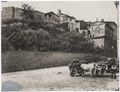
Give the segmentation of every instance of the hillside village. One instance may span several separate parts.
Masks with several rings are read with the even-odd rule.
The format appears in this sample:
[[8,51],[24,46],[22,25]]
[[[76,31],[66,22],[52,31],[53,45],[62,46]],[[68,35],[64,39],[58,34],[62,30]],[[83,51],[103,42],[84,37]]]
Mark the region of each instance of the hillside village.
[[[64,32],[62,33],[71,32],[77,34],[78,34],[82,35],[83,39],[89,43],[89,42],[93,42],[95,46],[93,47],[98,47],[103,49],[104,51],[103,53],[107,55],[109,54],[107,53],[117,53],[117,25],[115,22],[111,21],[105,21],[104,19],[98,20],[97,20],[94,22],[90,21],[86,21],[78,19],[77,19],[73,16],[72,15],[68,15],[62,12],[63,11],[59,9],[57,14],[56,14],[52,11],[45,13],[44,13],[41,11],[32,10],[28,12],[29,14],[30,12],[31,16],[26,16],[22,15],[25,14],[24,9],[15,7],[3,7],[2,12],[2,31],[4,34],[3,30],[6,30],[6,27],[11,27],[15,25],[17,25],[17,28],[23,28],[23,24],[25,28],[25,26],[27,23],[31,23],[32,20],[32,24],[29,26],[33,29],[30,30],[36,30],[37,27],[42,30],[48,29],[52,30],[51,32],[53,32],[53,31],[52,28],[56,28],[55,29],[54,31],[59,30],[60,35],[61,33]],[[11,35],[8,36],[9,39],[12,34],[12,32],[11,31]],[[24,30],[29,30],[29,27],[26,29]],[[59,35],[58,32],[56,36],[58,36]],[[27,22],[25,21],[26,19],[27,21]],[[23,30],[25,29],[20,29]],[[36,36],[35,37],[36,39]],[[79,47],[79,44],[78,45]]]
[[2,9],[1,10],[1,73],[2,78],[1,83],[1,91],[42,91],[44,90],[49,91],[86,91],[119,91],[119,61],[118,44],[119,38],[118,34],[119,30],[119,1],[63,1],[25,1],[2,1],[1,4]]

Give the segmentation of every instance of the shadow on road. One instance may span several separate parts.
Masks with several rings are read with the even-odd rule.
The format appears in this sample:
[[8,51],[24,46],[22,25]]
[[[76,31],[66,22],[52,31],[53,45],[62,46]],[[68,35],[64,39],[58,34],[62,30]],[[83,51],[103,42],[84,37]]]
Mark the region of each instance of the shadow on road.
[[2,85],[2,91],[18,91],[22,89],[22,86],[19,84],[15,82],[9,81],[5,81],[7,82],[3,82]]

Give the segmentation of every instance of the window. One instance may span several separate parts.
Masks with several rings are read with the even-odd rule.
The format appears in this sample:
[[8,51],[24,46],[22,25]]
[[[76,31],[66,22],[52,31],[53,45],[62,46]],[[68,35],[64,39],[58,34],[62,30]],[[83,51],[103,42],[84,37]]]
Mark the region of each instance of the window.
[[48,16],[51,17],[51,15]]
[[66,17],[66,20],[68,20],[68,17]]
[[46,20],[47,19],[47,15],[45,15]]
[[79,32],[79,30],[80,29],[76,28],[76,32]]
[[85,36],[85,31],[81,32],[83,33],[83,36]]
[[93,38],[91,36],[90,34],[90,38]]
[[75,22],[78,23],[78,21]]

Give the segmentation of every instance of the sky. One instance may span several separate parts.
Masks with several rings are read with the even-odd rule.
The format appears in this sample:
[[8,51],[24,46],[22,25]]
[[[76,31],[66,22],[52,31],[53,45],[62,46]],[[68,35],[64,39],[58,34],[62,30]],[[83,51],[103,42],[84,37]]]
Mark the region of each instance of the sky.
[[9,6],[13,6],[21,8],[22,3],[27,3],[33,7],[34,7],[36,11],[37,10],[45,13],[51,11],[55,12],[56,14],[58,13],[58,9],[62,10],[60,11],[68,15],[73,16],[77,19],[79,20],[92,21],[96,21],[97,17],[99,21],[102,19],[104,19],[106,21],[113,21],[117,23],[118,23],[118,17],[117,10],[115,6],[114,1],[25,1],[27,2],[23,1],[9,1],[7,2],[2,2],[1,5],[3,7]]

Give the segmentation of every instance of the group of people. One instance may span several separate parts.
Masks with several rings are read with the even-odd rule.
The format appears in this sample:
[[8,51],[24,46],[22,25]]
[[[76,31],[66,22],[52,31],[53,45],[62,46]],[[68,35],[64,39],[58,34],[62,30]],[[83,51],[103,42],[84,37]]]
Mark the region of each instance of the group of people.
[[115,59],[110,59],[108,63],[108,64],[103,63],[105,62],[101,63],[100,61],[96,62],[87,63],[83,62],[85,63],[81,62],[80,62],[76,60],[75,60],[70,63],[69,63],[68,67],[69,65],[70,72],[70,76],[75,76],[77,74],[81,75],[79,76],[84,76],[85,72],[89,71],[90,73],[91,78],[93,75],[98,76],[103,76],[105,71],[111,73],[111,78],[116,79],[116,71],[117,67],[116,64]]

